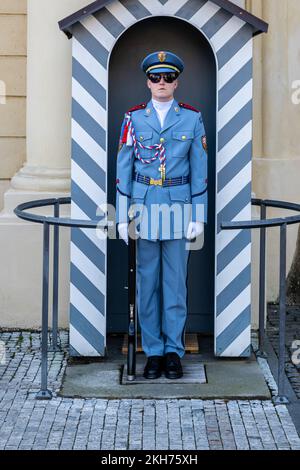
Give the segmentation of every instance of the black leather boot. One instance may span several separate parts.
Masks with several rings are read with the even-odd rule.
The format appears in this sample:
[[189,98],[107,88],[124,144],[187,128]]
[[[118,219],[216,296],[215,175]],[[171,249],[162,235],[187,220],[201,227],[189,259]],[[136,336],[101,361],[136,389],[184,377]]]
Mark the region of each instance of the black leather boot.
[[143,376],[147,379],[155,379],[160,377],[163,369],[163,356],[149,356],[145,367]]
[[181,363],[180,358],[178,354],[174,352],[170,352],[165,354],[165,376],[169,379],[177,379],[182,377],[183,376],[183,372]]

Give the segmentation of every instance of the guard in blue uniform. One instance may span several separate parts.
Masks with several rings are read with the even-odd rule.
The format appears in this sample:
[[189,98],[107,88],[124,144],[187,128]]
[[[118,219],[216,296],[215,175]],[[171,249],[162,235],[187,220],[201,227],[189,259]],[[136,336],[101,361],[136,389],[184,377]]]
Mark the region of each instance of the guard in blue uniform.
[[181,360],[185,352],[184,338],[187,312],[187,272],[189,256],[188,241],[199,235],[207,222],[207,148],[206,135],[201,112],[194,107],[174,100],[174,93],[178,85],[178,77],[184,68],[184,62],[176,55],[167,51],[159,51],[146,56],[141,65],[148,79],[147,84],[153,98],[147,103],[143,103],[128,110],[125,114],[121,131],[117,161],[116,198],[116,219],[120,236],[128,244],[128,225],[134,216],[139,236],[137,243],[137,307],[142,336],[142,346],[147,358],[144,374],[146,378],[152,379],[160,376],[163,369],[167,378],[176,379],[183,375]]

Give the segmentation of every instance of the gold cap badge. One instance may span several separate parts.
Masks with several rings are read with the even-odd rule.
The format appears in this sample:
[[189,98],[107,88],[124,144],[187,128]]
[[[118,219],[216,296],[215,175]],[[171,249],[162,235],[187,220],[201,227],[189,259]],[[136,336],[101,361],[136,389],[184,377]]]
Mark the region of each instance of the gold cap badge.
[[164,62],[166,59],[166,53],[164,51],[160,51],[158,54],[158,58],[160,62]]

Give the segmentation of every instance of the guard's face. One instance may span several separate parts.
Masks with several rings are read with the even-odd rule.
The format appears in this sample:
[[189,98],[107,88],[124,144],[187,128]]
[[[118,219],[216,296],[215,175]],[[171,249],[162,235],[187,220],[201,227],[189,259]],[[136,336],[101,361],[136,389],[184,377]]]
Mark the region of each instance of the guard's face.
[[147,79],[147,85],[149,89],[150,89],[152,94],[152,98],[157,99],[155,100],[161,101],[159,100],[167,101],[172,98],[176,89],[178,85],[178,79],[171,83],[167,83],[166,80],[165,82],[162,75],[159,82],[158,83],[154,83]]

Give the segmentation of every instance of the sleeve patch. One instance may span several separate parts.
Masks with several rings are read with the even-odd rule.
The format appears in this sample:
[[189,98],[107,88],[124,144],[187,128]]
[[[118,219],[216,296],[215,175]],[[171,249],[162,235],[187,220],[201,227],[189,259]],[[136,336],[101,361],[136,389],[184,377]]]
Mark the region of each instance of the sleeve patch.
[[205,135],[201,137],[202,145],[206,153],[207,153],[207,140],[206,135]]
[[124,127],[121,141],[124,144],[126,144],[127,140],[128,132],[128,127],[127,123]]

